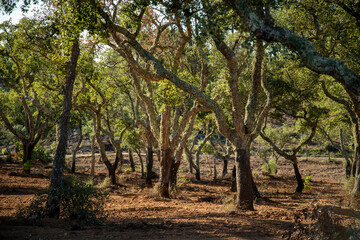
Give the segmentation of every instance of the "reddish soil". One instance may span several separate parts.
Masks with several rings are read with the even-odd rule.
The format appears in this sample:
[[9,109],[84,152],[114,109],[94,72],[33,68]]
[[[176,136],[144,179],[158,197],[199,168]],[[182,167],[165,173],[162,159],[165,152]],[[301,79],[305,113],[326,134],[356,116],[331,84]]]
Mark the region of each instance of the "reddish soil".
[[[255,201],[255,211],[235,211],[231,203],[233,194],[230,190],[230,178],[219,179],[214,183],[205,157],[203,163],[202,181],[196,181],[193,175],[185,172],[187,167],[184,162],[179,174],[189,180],[172,199],[163,199],[156,197],[153,190],[145,187],[145,181],[141,177],[139,165],[136,173],[122,173],[119,177],[119,182],[127,187],[108,188],[110,192],[110,198],[106,205],[105,214],[109,216],[103,224],[94,226],[63,219],[41,219],[32,225],[16,219],[15,215],[19,207],[28,206],[37,192],[47,188],[49,183],[50,168],[39,165],[34,166],[30,175],[21,174],[21,165],[17,164],[0,163],[0,239],[282,239],[284,235],[294,230],[294,219],[316,206],[331,209],[334,218],[339,219],[339,224],[348,228],[359,223],[356,217],[360,213],[348,208],[348,199],[343,189],[344,170],[341,164],[330,163],[323,159],[318,158],[300,162],[299,167],[303,176],[311,176],[310,188],[304,193],[300,195],[295,195],[296,182],[292,170],[292,166],[284,160],[280,160],[278,174],[274,177],[263,176],[261,168],[262,161],[256,159],[252,159],[253,170],[259,191],[271,201],[265,201],[261,199]],[[88,177],[89,156],[79,156],[77,176]],[[96,179],[100,187],[106,187],[102,183],[107,175],[102,163],[98,162]],[[217,173],[221,172],[221,163],[218,162]],[[308,219],[300,218],[303,224],[309,223]],[[158,170],[157,160],[154,169]]]

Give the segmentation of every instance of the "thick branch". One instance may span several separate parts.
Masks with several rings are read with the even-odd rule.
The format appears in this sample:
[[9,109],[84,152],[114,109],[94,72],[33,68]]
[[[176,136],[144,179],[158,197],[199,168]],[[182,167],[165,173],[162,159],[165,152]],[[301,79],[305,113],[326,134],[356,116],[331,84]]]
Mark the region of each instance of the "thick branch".
[[215,114],[216,120],[217,125],[220,132],[228,139],[233,142],[236,142],[234,135],[235,135],[233,130],[229,128],[228,123],[227,125],[226,117],[221,107],[217,102],[210,98],[205,94],[201,92],[198,88],[184,81],[179,78],[173,73],[165,68],[159,60],[158,60],[142,47],[136,40],[133,34],[132,34],[126,29],[113,23],[110,18],[104,10],[93,0],[90,2],[97,8],[98,12],[105,21],[106,25],[110,32],[115,39],[119,33],[126,37],[129,43],[138,53],[144,60],[150,62],[153,66],[157,73],[159,75],[167,79],[180,89],[190,94],[196,98],[199,103],[210,109]]
[[244,24],[247,26],[248,30],[259,38],[263,39],[269,42],[279,42],[297,53],[304,65],[313,71],[321,74],[325,74],[333,77],[344,86],[347,91],[357,96],[360,96],[360,77],[353,71],[344,65],[344,63],[336,59],[322,57],[316,50],[313,44],[307,40],[290,31],[287,29],[264,23],[260,17],[256,15],[248,4],[246,0],[223,0],[226,4],[232,8],[238,16],[240,16]]

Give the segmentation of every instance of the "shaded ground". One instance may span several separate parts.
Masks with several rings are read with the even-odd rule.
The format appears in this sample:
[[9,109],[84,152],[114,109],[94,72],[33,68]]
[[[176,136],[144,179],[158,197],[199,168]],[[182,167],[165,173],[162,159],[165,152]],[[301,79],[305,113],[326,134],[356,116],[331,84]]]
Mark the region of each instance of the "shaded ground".
[[[262,174],[261,163],[257,158],[252,160],[253,169],[257,185],[261,193],[272,201],[255,200],[255,211],[235,212],[232,203],[233,194],[230,190],[230,179],[220,179],[214,183],[207,160],[212,163],[212,158],[202,158],[203,181],[196,181],[192,174],[186,173],[185,163],[180,170],[181,180],[188,179],[180,191],[171,199],[163,199],[156,197],[152,189],[145,188],[145,183],[139,172],[139,165],[135,174],[127,171],[119,176],[120,182],[128,188],[111,188],[110,198],[106,206],[107,221],[101,226],[93,226],[79,225],[76,221],[44,219],[31,226],[25,225],[13,218],[19,206],[29,205],[35,193],[48,187],[49,181],[50,169],[43,166],[36,166],[33,170],[31,175],[23,175],[19,164],[0,163],[0,239],[281,239],[283,235],[294,230],[294,219],[313,206],[325,206],[331,210],[335,218],[339,218],[342,225],[349,226],[357,221],[355,217],[359,213],[347,208],[348,200],[343,190],[342,180],[344,176],[344,170],[341,164],[330,163],[323,159],[311,159],[311,161],[300,161],[299,167],[304,177],[311,176],[311,181],[307,192],[301,195],[293,195],[296,187],[291,165],[282,159],[279,163],[279,172],[275,178],[271,178]],[[87,177],[89,168],[89,157],[81,155],[78,159],[78,168],[77,175]],[[105,187],[104,181],[106,173],[102,162],[97,162],[97,174],[95,179],[101,187]],[[219,161],[217,172],[221,172],[221,165]],[[155,170],[159,167],[156,160]]]

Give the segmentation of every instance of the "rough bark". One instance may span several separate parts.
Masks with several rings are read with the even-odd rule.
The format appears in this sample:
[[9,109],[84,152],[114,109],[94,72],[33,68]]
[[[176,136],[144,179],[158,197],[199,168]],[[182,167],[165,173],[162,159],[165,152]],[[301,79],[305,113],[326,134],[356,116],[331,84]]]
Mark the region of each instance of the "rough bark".
[[298,193],[302,193],[303,188],[304,190],[304,185],[301,174],[300,173],[297,162],[297,160],[293,160],[293,165],[295,176],[297,181],[297,185],[296,192]]
[[342,129],[339,130],[340,144],[340,148],[341,152],[344,157],[346,165],[345,163],[345,165],[346,177],[349,178],[351,174],[351,162],[346,152],[345,147],[344,141],[343,138]]
[[82,125],[80,122],[79,129],[79,139],[75,148],[73,151],[72,160],[72,164],[71,173],[74,173],[75,172],[76,164],[76,155],[78,151],[79,150],[83,139],[82,129]]
[[76,37],[73,43],[69,62],[67,63],[66,70],[64,93],[62,113],[60,117],[60,135],[54,159],[51,177],[50,189],[46,205],[47,213],[49,217],[58,218],[60,213],[60,194],[62,189],[64,168],[66,151],[68,142],[68,137],[70,118],[70,113],[72,106],[72,102],[73,88],[76,75],[77,62],[80,54],[79,41]]
[[236,178],[236,185],[237,189],[236,200],[237,208],[247,210],[254,210],[253,204],[254,196],[252,186],[251,176],[250,159],[250,149],[236,147],[235,152],[235,156]]
[[91,136],[91,168],[90,166],[91,171],[90,172],[91,176],[94,176],[95,174],[95,134],[92,138]]
[[128,152],[128,153],[130,164],[132,171],[133,172],[135,172],[135,166],[133,157],[132,152],[132,151],[129,147]]
[[353,171],[355,172],[355,179],[354,186],[351,193],[351,200],[352,206],[356,208],[360,208],[360,146],[356,146],[355,151],[354,164],[355,166]]
[[177,176],[178,170],[180,166],[180,163],[182,162],[176,161],[178,162],[173,162],[171,166],[170,178],[170,182],[169,183],[170,189],[176,189],[177,181]]
[[141,171],[141,175],[142,177],[146,176],[144,174],[144,167],[143,160],[141,154],[141,150],[137,149],[136,152],[139,158]]
[[228,159],[227,158],[223,158],[223,164],[222,177],[225,177],[228,172],[228,169],[227,171],[228,167]]
[[146,185],[151,186],[152,184],[152,177],[153,159],[153,149],[151,143],[148,143],[147,149],[146,160]]
[[161,158],[160,165],[161,163],[160,170],[160,178],[159,183],[160,181],[159,192],[160,196],[167,198],[171,197],[170,196],[170,181],[171,171],[173,160],[173,156],[172,152],[170,148],[163,148],[162,146],[160,160]]
[[217,180],[217,171],[216,162],[216,158],[213,158],[213,182],[216,182]]
[[161,138],[160,143],[161,141],[160,152],[160,178],[159,182],[160,182],[159,190],[160,196],[168,198],[170,195],[169,189],[170,185],[170,179],[172,164],[174,160],[173,152],[170,146],[170,126],[171,110],[171,106],[165,106],[161,116],[161,127],[160,132]]

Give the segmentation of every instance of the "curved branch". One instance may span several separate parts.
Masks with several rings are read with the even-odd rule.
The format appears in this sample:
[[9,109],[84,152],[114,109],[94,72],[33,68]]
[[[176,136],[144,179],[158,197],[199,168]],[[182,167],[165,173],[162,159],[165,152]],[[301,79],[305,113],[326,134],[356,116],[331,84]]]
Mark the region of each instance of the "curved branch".
[[15,136],[19,139],[24,141],[26,140],[25,136],[15,130],[12,126],[10,122],[6,116],[1,110],[0,108],[0,117],[5,124],[9,131]]
[[209,97],[194,86],[182,80],[173,73],[165,68],[159,60],[158,60],[142,47],[136,40],[133,34],[124,28],[113,23],[109,17],[100,6],[93,0],[90,2],[96,7],[98,12],[105,21],[106,25],[110,32],[113,38],[118,38],[118,32],[124,36],[128,39],[128,43],[133,47],[144,60],[150,62],[153,66],[159,76],[167,79],[179,88],[195,97],[199,103],[210,109],[215,114],[216,120],[217,125],[219,130],[225,137],[233,142],[237,142],[234,137],[235,133],[228,125],[226,120],[226,116],[221,107],[218,103]]
[[336,102],[343,105],[345,107],[349,114],[352,122],[355,123],[357,122],[357,118],[355,113],[353,110],[351,102],[346,101],[346,100],[335,96],[330,93],[326,87],[324,82],[321,82],[322,89],[325,95],[329,98],[335,102]]
[[287,29],[276,26],[272,24],[266,23],[258,16],[253,11],[246,0],[223,0],[227,5],[233,9],[238,16],[240,16],[243,22],[251,33],[255,34],[259,38],[263,39],[269,42],[279,42],[297,53],[305,66],[314,72],[331,76],[344,86],[346,91],[360,97],[360,79],[359,75],[347,67],[346,67],[344,63],[336,59],[323,57],[316,50],[312,43]]

